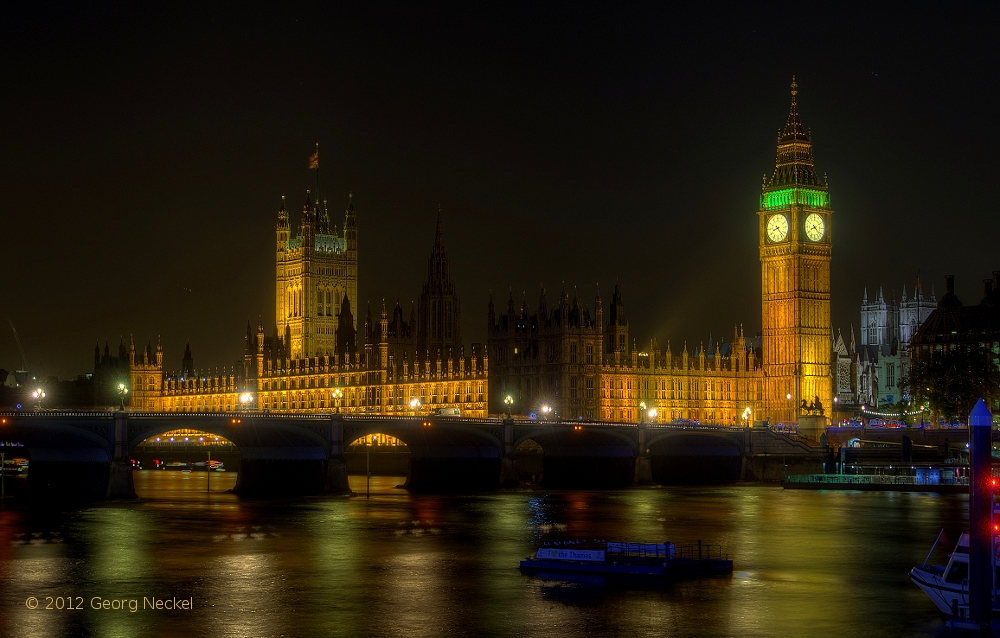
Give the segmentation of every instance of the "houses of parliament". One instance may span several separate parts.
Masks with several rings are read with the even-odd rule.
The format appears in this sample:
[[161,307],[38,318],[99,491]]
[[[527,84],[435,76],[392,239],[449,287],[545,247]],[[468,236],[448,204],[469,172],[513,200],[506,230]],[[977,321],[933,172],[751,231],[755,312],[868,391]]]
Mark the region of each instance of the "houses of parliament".
[[833,226],[828,185],[815,170],[811,142],[797,110],[797,86],[793,79],[789,114],[777,140],[775,169],[762,185],[757,212],[762,291],[760,336],[750,335],[738,323],[729,339],[661,348],[654,338],[642,351],[630,333],[622,289],[616,286],[606,307],[599,291],[594,291],[593,306],[563,290],[552,300],[543,288],[533,309],[509,296],[504,307],[488,301],[486,344],[462,344],[460,304],[443,238],[441,210],[419,300],[406,313],[398,302],[392,307],[366,308],[364,320],[359,322],[358,216],[350,196],[342,223],[331,221],[327,203],[307,192],[296,229],[283,200],[276,221],[275,321],[272,327],[246,325],[243,362],[212,373],[195,369],[189,348],[178,374],[164,371],[162,347],[120,344],[117,356],[95,349],[95,392],[110,392],[114,375],[128,375],[132,410],[210,412],[249,409],[288,412],[330,412],[416,415],[456,407],[463,416],[482,417],[503,413],[542,414],[545,405],[561,419],[620,422],[688,420],[739,426],[754,420],[795,421],[803,408],[831,408],[833,395],[830,272]]

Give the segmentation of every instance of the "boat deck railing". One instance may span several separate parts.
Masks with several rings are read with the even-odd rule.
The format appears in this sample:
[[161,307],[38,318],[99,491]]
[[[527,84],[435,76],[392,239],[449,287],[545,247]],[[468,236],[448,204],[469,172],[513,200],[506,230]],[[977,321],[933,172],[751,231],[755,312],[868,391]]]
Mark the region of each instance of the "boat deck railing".
[[703,560],[717,560],[725,558],[721,545],[706,544],[698,541],[693,544],[680,546],[670,543],[607,543],[607,552],[609,557],[645,560],[679,559],[696,561]]
[[609,542],[606,546],[606,551],[609,556],[624,558],[639,559],[657,559],[672,558],[674,554],[674,546],[670,543],[643,543]]
[[699,541],[696,544],[675,546],[676,558],[679,559],[696,561],[711,560],[722,560],[729,559],[727,555],[723,553],[722,545],[705,544]]
[[933,482],[923,477],[900,475],[836,475],[811,474],[789,476],[785,478],[785,482],[792,483],[820,483],[836,485],[933,485],[937,484],[948,485],[969,485],[969,477],[961,477]]

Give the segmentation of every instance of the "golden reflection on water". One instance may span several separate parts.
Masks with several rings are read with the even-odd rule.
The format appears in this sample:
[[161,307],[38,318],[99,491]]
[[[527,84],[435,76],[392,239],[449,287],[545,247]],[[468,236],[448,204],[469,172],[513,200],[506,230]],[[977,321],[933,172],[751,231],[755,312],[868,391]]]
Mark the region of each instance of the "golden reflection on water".
[[[236,482],[236,473],[215,473],[208,493],[205,474],[150,470],[134,473],[141,503],[104,503],[57,512],[0,506],[0,633],[29,636],[87,635],[114,636],[358,636],[516,635],[741,636],[941,635],[943,626],[934,607],[906,578],[908,567],[922,561],[940,526],[953,536],[966,525],[967,497],[941,495],[791,491],[769,487],[657,488],[602,492],[536,492],[525,490],[466,496],[414,495],[398,487],[404,477],[372,477],[371,498],[364,498],[365,477],[350,477],[355,496],[245,500],[227,492]],[[542,543],[597,539],[721,544],[737,564],[735,576],[659,587],[623,586],[583,579],[545,580],[520,574],[516,563]],[[74,615],[28,611],[23,598],[71,591],[103,597],[194,597],[193,612],[117,612],[85,610]],[[948,538],[933,560],[940,561],[956,540]]]

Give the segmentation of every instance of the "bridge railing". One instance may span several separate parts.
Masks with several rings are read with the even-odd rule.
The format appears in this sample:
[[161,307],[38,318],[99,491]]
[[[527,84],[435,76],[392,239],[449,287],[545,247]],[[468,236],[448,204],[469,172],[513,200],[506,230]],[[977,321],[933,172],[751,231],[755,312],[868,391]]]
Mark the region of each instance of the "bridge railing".
[[[482,424],[495,425],[507,421],[503,416],[494,415],[483,418],[475,418],[439,415],[345,414],[328,412],[322,413],[300,413],[284,411],[263,411],[257,410],[222,412],[163,412],[133,411],[126,409],[124,413],[128,418],[185,419],[224,418],[272,419],[276,418],[313,421],[320,420],[326,421],[336,416],[346,421],[391,421],[395,422],[404,421],[420,422],[430,420],[441,423]],[[511,420],[515,426],[575,426],[613,428],[634,428],[639,424],[632,422],[624,422],[532,419],[513,417]],[[59,416],[66,417],[112,418],[123,411],[52,410],[0,412],[3,417],[34,418]],[[748,427],[716,424],[678,423],[646,423],[647,428],[657,430],[742,431]]]

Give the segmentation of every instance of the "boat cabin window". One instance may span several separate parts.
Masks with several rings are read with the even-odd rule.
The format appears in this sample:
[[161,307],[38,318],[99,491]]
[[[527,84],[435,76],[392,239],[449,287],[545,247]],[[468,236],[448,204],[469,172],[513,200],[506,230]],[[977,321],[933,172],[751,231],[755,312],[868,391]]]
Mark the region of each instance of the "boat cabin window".
[[951,567],[946,577],[946,582],[951,583],[961,583],[961,581],[968,578],[968,570],[969,566],[967,562],[961,561],[952,561]]

